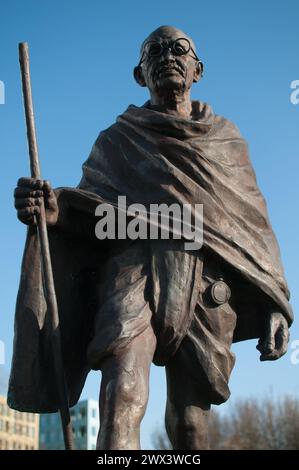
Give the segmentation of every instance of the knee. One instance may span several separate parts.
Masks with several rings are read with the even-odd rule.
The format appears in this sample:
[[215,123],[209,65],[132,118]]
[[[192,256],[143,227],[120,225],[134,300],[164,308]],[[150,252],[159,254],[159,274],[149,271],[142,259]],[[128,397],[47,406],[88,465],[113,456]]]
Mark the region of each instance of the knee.
[[140,376],[136,370],[123,370],[120,374],[109,383],[107,384],[106,397],[110,403],[113,402],[118,408],[123,407],[127,412],[132,413],[136,416],[143,415],[144,413],[148,398],[148,385],[144,377]]

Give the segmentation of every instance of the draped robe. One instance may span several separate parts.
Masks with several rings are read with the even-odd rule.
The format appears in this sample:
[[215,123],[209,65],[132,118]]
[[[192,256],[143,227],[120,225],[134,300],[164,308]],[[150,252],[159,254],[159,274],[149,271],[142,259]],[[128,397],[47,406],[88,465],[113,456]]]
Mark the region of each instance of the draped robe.
[[[66,378],[71,404],[75,404],[79,398],[87,374],[90,369],[86,357],[87,348],[93,334],[93,321],[99,300],[97,295],[106,249],[105,241],[96,240],[94,233],[86,234],[86,227],[95,227],[94,210],[101,201],[116,206],[118,196],[125,195],[128,204],[139,203],[147,207],[153,203],[203,205],[203,247],[212,252],[255,289],[256,295],[265,300],[265,304],[282,313],[291,325],[292,311],[277,242],[269,221],[265,201],[257,185],[255,174],[249,159],[247,145],[237,129],[230,121],[213,113],[210,105],[194,101],[192,119],[187,119],[154,111],[146,103],[143,107],[129,106],[111,127],[100,133],[87,160],[83,165],[83,176],[78,188],[59,188],[56,192],[61,213],[61,223],[49,229],[51,252],[58,301]],[[19,410],[37,412],[49,412],[58,410],[51,356],[51,331],[44,294],[38,242],[35,227],[30,227],[28,231],[16,308],[14,350],[8,397],[8,405]],[[163,323],[170,321],[178,338],[184,334],[183,319],[190,315],[190,307],[198,289],[198,283],[192,274],[196,261],[196,255],[190,253],[188,271],[185,263],[180,263],[174,251],[165,262],[161,250],[156,256],[152,297]],[[257,337],[261,334],[259,318],[262,312],[250,309],[251,299],[246,299],[244,312],[238,316],[234,341]],[[179,279],[186,279],[186,286],[178,291],[175,299],[162,293],[169,292]],[[172,347],[178,347],[179,339]]]

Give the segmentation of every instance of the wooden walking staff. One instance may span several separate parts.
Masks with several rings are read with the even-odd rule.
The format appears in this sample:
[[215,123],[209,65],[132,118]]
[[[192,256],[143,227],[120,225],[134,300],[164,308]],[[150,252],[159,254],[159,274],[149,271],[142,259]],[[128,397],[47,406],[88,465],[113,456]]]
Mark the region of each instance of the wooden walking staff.
[[[48,237],[45,210],[43,199],[40,208],[40,214],[36,216],[38,235],[39,236],[44,282],[45,295],[47,303],[47,314],[50,315],[52,327],[51,339],[52,343],[53,363],[56,382],[57,393],[59,404],[65,447],[68,450],[73,449],[73,440],[67,388],[65,379],[62,355],[61,341],[59,323],[58,309],[55,291]],[[33,109],[29,62],[29,52],[27,43],[19,43],[19,56],[21,72],[24,103],[30,161],[31,174],[32,178],[41,179]]]

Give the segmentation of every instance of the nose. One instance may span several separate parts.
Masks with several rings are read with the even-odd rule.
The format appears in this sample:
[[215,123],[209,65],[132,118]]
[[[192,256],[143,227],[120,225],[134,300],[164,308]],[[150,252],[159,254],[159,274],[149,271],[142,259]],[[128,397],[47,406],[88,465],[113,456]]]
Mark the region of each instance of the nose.
[[175,60],[174,54],[173,53],[170,47],[166,48],[165,47],[161,56],[162,61],[169,62],[174,62]]

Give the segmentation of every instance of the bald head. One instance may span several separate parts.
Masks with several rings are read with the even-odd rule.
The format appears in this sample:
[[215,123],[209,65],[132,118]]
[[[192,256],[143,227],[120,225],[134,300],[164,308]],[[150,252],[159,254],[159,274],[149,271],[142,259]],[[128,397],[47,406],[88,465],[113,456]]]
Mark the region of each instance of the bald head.
[[144,46],[148,41],[159,40],[167,40],[171,39],[184,38],[188,39],[193,50],[196,52],[196,48],[194,43],[192,39],[185,33],[181,30],[175,27],[165,25],[167,26],[161,26],[152,32],[143,42],[141,46],[140,53],[140,55],[142,55]]
[[178,101],[184,99],[190,101],[189,92],[192,84],[200,80],[202,73],[203,66],[195,51],[195,46],[193,40],[185,33],[181,30],[172,26],[161,26],[155,30],[143,41],[140,52],[140,59],[139,63],[134,69],[134,77],[138,84],[149,89],[152,103],[161,99]]

